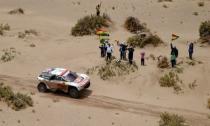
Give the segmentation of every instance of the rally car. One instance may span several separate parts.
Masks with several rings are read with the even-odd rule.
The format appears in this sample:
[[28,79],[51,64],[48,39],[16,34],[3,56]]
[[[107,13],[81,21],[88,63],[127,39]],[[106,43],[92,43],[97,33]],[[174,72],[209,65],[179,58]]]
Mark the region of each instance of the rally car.
[[39,92],[45,92],[48,90],[60,90],[64,92],[69,94],[71,98],[79,98],[80,92],[80,91],[84,89],[89,88],[90,84],[90,79],[86,74],[82,74],[74,72],[71,71],[64,68],[50,68],[41,72],[41,73],[38,77],[39,83],[37,87]]

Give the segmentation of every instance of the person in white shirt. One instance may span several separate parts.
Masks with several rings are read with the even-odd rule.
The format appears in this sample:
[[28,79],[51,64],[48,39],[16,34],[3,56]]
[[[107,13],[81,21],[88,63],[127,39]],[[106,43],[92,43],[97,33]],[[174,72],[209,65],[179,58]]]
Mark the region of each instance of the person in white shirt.
[[106,51],[107,53],[107,62],[109,59],[110,61],[112,56],[113,50],[113,48],[110,43],[108,43]]

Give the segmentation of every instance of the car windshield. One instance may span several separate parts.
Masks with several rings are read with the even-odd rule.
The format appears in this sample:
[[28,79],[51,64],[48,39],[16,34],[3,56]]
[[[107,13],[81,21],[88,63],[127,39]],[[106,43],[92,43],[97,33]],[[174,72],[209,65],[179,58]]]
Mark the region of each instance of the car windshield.
[[72,82],[79,76],[75,73],[77,72],[68,72],[70,73],[66,75],[67,76],[64,78],[68,80]]

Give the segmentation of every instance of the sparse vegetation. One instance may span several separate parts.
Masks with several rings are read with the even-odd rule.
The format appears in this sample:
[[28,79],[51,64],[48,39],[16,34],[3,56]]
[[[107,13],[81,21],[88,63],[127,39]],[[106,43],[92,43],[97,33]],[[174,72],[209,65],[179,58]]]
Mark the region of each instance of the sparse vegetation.
[[195,83],[198,81],[194,80],[193,82],[188,85],[190,89],[195,89],[195,87],[199,86]]
[[3,49],[2,53],[3,51],[3,55],[2,55],[0,60],[3,62],[8,62],[14,59],[17,54],[21,54],[14,49],[16,48],[11,48],[7,49]]
[[33,106],[33,101],[31,97],[25,94],[19,93],[14,93],[11,88],[12,87],[6,86],[2,83],[0,83],[0,101],[5,101],[8,105],[9,106],[13,109],[17,111],[21,109],[23,109],[27,107],[28,106]]
[[107,63],[101,66],[98,66],[88,69],[86,73],[88,74],[92,74],[96,72],[99,75],[101,79],[106,80],[114,77],[126,75],[132,72],[135,72],[138,68],[138,67],[135,63],[134,61],[132,65],[129,64],[129,63],[121,61],[113,60],[109,63],[107,61]]
[[210,98],[209,97],[207,104],[207,106],[210,110]]
[[102,16],[90,15],[92,16],[86,16],[83,18],[78,20],[77,24],[71,29],[71,34],[74,36],[81,36],[95,34],[97,29],[104,27],[109,27],[110,25],[111,20],[109,16],[108,15],[104,13]]
[[175,73],[171,71],[172,72],[170,72],[167,74],[166,74],[160,78],[159,82],[161,87],[173,87],[176,92],[178,92],[182,90],[179,84],[180,83],[182,83],[180,79],[179,80],[179,76]]
[[27,36],[31,35],[38,36],[38,32],[37,31],[33,29],[28,29],[30,30],[26,30],[23,32],[19,32],[18,34],[18,38],[22,38],[22,39],[26,37]]
[[169,62],[167,57],[158,57],[158,65],[157,63],[158,68],[163,68],[161,69],[165,68],[168,68],[169,66]]
[[0,35],[3,35],[4,33],[4,31],[9,31],[10,30],[10,26],[7,24],[0,24]]
[[142,35],[136,34],[138,35],[135,35],[127,39],[129,40],[127,40],[128,44],[129,44],[135,47],[139,47],[141,48],[145,47],[145,46],[150,44],[154,46],[158,46],[160,44],[164,42],[156,35],[149,34],[144,36],[141,34]]
[[163,8],[167,8],[169,7],[165,4],[164,3]]
[[172,2],[174,0],[158,0],[158,2]]
[[161,118],[159,122],[159,126],[187,126],[185,119],[181,116],[179,116],[175,114],[170,114],[166,112],[162,113],[161,112],[160,118]]
[[199,3],[198,1],[198,6],[201,7],[202,7],[206,4],[204,2],[200,1]]
[[197,12],[193,12],[193,15],[198,16],[200,14]]
[[206,37],[210,37],[210,21],[204,21],[206,22],[202,22],[200,26],[200,29],[199,30],[201,39],[205,39]]
[[175,72],[178,73],[183,73],[184,68],[182,67],[176,67]]
[[146,30],[146,28],[145,24],[141,24],[138,18],[136,18],[131,16],[127,18],[124,25],[125,28],[132,33],[136,33],[141,32]]
[[24,14],[24,10],[22,8],[18,8],[13,10],[12,10],[7,13],[11,14]]

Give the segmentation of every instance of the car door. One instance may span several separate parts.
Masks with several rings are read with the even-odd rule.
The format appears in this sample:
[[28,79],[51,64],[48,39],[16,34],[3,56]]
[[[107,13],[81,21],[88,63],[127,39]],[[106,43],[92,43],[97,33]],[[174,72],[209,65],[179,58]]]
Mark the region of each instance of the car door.
[[58,76],[54,75],[50,78],[50,79],[48,83],[48,87],[51,89],[58,89],[58,85],[60,82],[58,78]]
[[62,78],[64,77],[58,76],[57,78],[58,82],[57,85],[57,89],[61,90],[65,92],[69,91],[68,90],[68,85],[66,85],[66,83],[65,79]]

